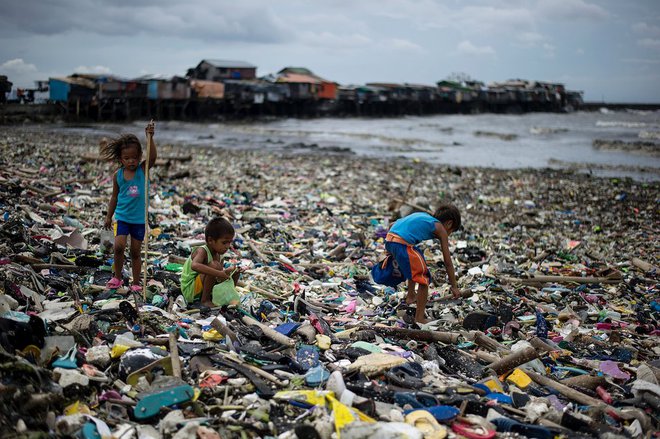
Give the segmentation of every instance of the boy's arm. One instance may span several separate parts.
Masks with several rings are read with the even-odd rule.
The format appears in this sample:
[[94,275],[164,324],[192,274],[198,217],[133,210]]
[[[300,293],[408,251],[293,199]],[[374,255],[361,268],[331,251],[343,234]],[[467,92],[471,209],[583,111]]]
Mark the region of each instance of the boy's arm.
[[212,267],[207,264],[207,256],[206,252],[202,248],[198,248],[193,255],[191,267],[194,271],[203,274],[208,275],[219,278],[223,280],[228,279],[230,275],[227,272],[227,270],[219,270]]
[[118,191],[119,191],[117,179],[117,172],[114,173],[113,180],[113,191],[109,202],[108,209],[105,220],[105,225],[104,223],[105,228],[110,228],[112,224],[112,219],[117,205]]
[[460,291],[458,288],[450,252],[449,249],[448,239],[448,235],[444,227],[441,223],[436,223],[435,230],[435,236],[440,239],[442,252],[445,266],[451,287],[452,293],[455,298],[458,298],[460,295]]

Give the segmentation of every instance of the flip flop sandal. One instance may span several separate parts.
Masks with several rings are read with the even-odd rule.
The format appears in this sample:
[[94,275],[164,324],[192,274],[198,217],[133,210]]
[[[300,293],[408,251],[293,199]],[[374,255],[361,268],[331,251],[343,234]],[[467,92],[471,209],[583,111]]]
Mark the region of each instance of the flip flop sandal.
[[413,362],[409,362],[393,367],[390,371],[400,371],[416,378],[423,378],[424,373],[424,369],[420,364]]
[[429,393],[425,392],[394,392],[394,403],[402,407],[408,403],[413,409],[422,409],[429,407],[440,405],[438,399],[433,395]]
[[135,309],[128,301],[124,300],[119,305],[119,309],[127,322],[132,323],[137,322],[139,317],[137,312]]
[[195,392],[193,388],[189,385],[176,385],[176,386],[147,395],[140,399],[134,409],[134,417],[139,420],[147,419],[159,414],[162,407],[167,407],[180,404],[192,400]]
[[488,429],[477,424],[473,424],[462,419],[453,423],[451,427],[453,431],[462,437],[470,439],[494,439],[497,433],[495,430]]
[[555,435],[548,429],[541,426],[530,424],[525,424],[509,418],[504,417],[500,417],[489,421],[494,424],[499,432],[511,432],[520,434],[531,438],[548,439],[552,439]]
[[460,409],[451,406],[443,405],[439,405],[437,406],[429,407],[422,409],[432,414],[437,421],[441,423],[448,423],[452,421],[458,417],[460,413]]
[[406,423],[413,426],[422,432],[424,439],[444,439],[447,435],[447,430],[444,426],[440,425],[430,413],[424,410],[417,410],[405,415],[405,421]]
[[389,383],[401,387],[411,389],[418,389],[424,387],[425,383],[420,379],[412,376],[404,372],[400,371],[389,371],[384,374]]
[[141,285],[137,285],[135,284],[130,286],[130,291],[133,292],[142,292],[142,290],[143,290]]
[[106,284],[106,288],[109,289],[116,289],[120,288],[123,284],[122,280],[115,277],[112,277]]
[[84,364],[82,367],[84,374],[90,379],[88,380],[98,382],[100,383],[109,382],[109,378],[102,372],[92,365],[88,364]]
[[470,313],[466,316],[463,322],[463,327],[468,330],[479,330],[484,331],[489,328],[493,326],[497,323],[497,316],[492,314],[487,313],[482,311],[478,311]]
[[77,345],[74,345],[65,355],[61,356],[50,365],[54,368],[75,369],[78,368],[76,359],[77,349]]

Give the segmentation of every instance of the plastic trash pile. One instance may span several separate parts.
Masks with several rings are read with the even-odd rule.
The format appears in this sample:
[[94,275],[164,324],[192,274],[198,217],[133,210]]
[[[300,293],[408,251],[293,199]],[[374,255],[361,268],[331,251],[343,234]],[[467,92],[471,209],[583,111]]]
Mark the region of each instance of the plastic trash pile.
[[[43,432],[62,436],[136,438],[404,438],[583,437],[636,438],[658,436],[660,405],[660,333],[658,184],[599,178],[557,170],[502,170],[436,167],[417,161],[377,161],[342,155],[292,155],[251,150],[196,149],[159,145],[159,166],[152,171],[148,284],[143,295],[103,287],[112,276],[112,237],[101,228],[109,196],[112,167],[96,160],[96,137],[38,129],[2,128],[0,134],[0,423],[4,434],[28,436]],[[433,320],[422,328],[410,323],[414,311],[404,305],[405,284],[396,289],[372,283],[369,268],[383,255],[386,230],[395,218],[417,209],[430,209],[445,199],[461,208],[465,229],[449,239],[463,298],[450,298],[439,243],[423,244],[434,280],[426,313]],[[235,306],[220,298],[216,308],[188,306],[180,295],[179,273],[192,248],[203,243],[203,226],[214,215],[229,217],[238,233],[226,261],[244,267]]]

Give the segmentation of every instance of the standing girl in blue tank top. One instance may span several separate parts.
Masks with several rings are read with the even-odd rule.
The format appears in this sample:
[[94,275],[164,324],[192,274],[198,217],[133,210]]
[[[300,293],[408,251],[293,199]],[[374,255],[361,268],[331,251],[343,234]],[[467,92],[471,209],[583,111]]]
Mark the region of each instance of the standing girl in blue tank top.
[[[123,285],[122,273],[124,262],[124,255],[127,244],[127,237],[131,235],[130,248],[131,266],[133,278],[131,287],[131,291],[141,291],[140,281],[141,265],[141,248],[145,233],[145,204],[148,200],[148,194],[145,194],[145,169],[146,161],[142,161],[142,148],[140,142],[134,134],[125,134],[101,146],[100,153],[103,160],[119,162],[120,167],[113,176],[113,190],[105,221],[105,228],[111,229],[113,216],[115,217],[114,266],[114,276],[105,286],[110,289],[116,289]],[[157,157],[156,144],[152,140],[149,155],[149,169],[153,167]],[[146,126],[145,131],[147,137],[153,136],[155,129],[153,121]]]

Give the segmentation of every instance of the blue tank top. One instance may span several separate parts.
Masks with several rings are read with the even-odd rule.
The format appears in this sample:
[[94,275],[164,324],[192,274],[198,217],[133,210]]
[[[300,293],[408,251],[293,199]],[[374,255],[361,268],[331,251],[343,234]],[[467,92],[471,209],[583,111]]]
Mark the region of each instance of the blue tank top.
[[115,219],[121,221],[132,224],[145,224],[145,193],[144,195],[145,175],[141,165],[138,167],[132,180],[128,181],[124,180],[124,167],[120,168],[117,174],[117,181],[119,188],[117,204],[115,211]]
[[422,212],[416,212],[398,220],[394,223],[389,232],[396,234],[410,244],[415,245],[423,241],[435,238],[435,226],[439,221],[430,214]]

